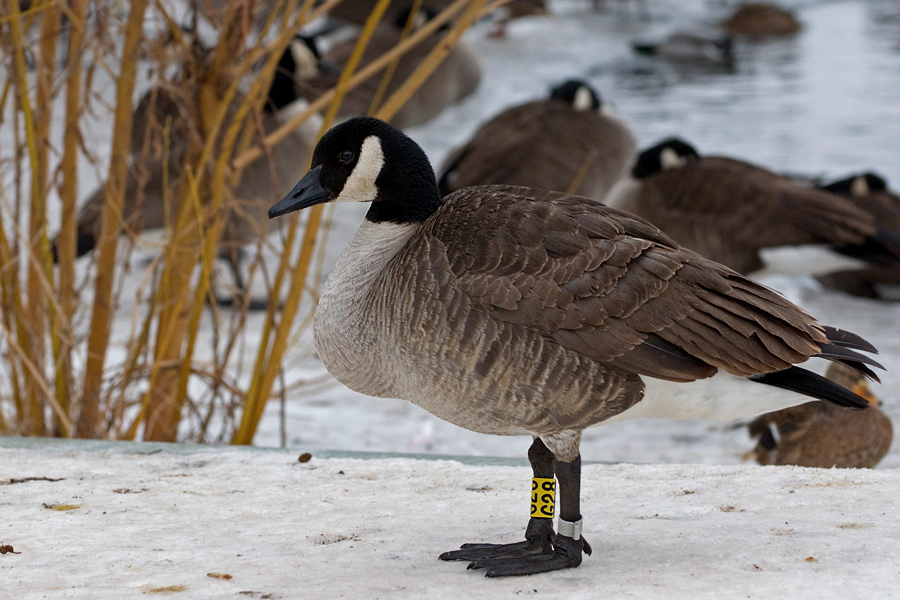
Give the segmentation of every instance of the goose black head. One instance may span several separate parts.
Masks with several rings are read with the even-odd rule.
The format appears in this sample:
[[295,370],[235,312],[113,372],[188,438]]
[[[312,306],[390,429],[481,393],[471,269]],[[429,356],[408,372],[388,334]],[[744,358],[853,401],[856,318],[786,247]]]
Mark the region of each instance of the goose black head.
[[[412,5],[399,12],[394,24],[396,28],[402,30],[406,28],[412,16],[411,28],[415,31],[419,29],[437,16],[438,12],[426,6],[420,6],[418,10],[413,15],[413,7]],[[437,31],[445,31],[449,29],[449,24],[444,24]]]
[[299,98],[296,81],[300,79],[312,78],[323,71],[320,54],[317,48],[314,36],[297,35],[289,44],[281,56],[268,93],[268,101],[265,108],[269,112],[276,112],[291,104]]
[[680,167],[700,157],[697,150],[690,144],[678,138],[669,138],[656,145],[641,152],[632,171],[632,176],[638,179],[643,179],[653,174],[667,169]]
[[874,192],[880,192],[887,191],[887,184],[885,179],[871,172],[857,174],[835,182],[822,186],[822,189],[835,193],[847,195],[855,197],[864,197],[869,195]]
[[372,202],[367,219],[374,222],[412,223],[425,221],[441,204],[433,170],[423,150],[410,138],[385,122],[369,117],[356,117],[333,127],[321,138],[314,151],[310,170],[288,195],[269,210],[269,217],[273,218],[300,209],[328,202]]
[[586,81],[575,79],[571,79],[552,89],[550,98],[564,101],[570,104],[577,110],[582,111],[599,109],[602,103],[599,95]]

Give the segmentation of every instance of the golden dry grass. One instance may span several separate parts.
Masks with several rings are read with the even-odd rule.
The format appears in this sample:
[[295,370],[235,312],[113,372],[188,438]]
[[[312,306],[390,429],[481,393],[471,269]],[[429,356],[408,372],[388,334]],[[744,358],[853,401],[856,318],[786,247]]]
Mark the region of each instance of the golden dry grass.
[[[255,250],[280,248],[275,262],[253,259],[247,288],[265,286],[269,306],[263,320],[250,318],[246,300],[226,310],[217,308],[213,288],[223,220],[233,187],[244,169],[306,120],[324,108],[326,130],[345,92],[372,74],[385,70],[384,81],[391,77],[390,63],[446,22],[450,30],[413,75],[390,97],[372,104],[373,114],[388,119],[429,75],[473,20],[484,14],[485,0],[458,0],[425,27],[408,35],[397,47],[357,72],[359,58],[389,0],[379,0],[339,83],[288,124],[266,136],[256,126],[281,54],[301,27],[340,1],[277,0],[261,20],[252,0],[235,0],[217,14],[218,45],[201,51],[185,35],[165,0],[135,0],[125,5],[114,0],[42,0],[21,11],[17,0],[3,0],[0,9],[0,48],[10,59],[0,94],[0,137],[12,143],[0,150],[0,174],[4,179],[0,212],[0,434],[121,439],[216,441],[251,444],[268,400],[285,392],[277,384],[287,350],[311,323],[308,307],[314,305],[322,211],[314,209],[290,219],[280,245],[261,238]],[[149,266],[134,266],[132,241],[140,233],[123,218],[127,175],[147,157],[132,157],[133,115],[141,68],[154,72],[160,86],[182,100],[193,135],[185,137],[174,118],[158,125],[159,148],[143,147],[165,165],[175,143],[185,148],[181,173],[163,172],[171,213],[164,242]],[[106,183],[100,231],[94,252],[76,260],[78,181],[94,167]],[[85,127],[96,127],[98,113],[104,113],[112,152],[107,164],[86,144]],[[113,101],[104,100],[100,80],[105,76],[114,83]],[[247,371],[239,356],[246,348],[259,347]],[[148,16],[165,30],[151,37],[145,35]],[[171,81],[172,64],[180,65],[179,78]],[[129,332],[119,324],[131,321]]]

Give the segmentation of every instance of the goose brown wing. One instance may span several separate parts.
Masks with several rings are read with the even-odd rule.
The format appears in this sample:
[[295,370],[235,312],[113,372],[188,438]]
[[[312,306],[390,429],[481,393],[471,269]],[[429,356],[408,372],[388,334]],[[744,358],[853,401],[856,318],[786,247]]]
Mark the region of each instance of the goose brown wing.
[[714,260],[722,262],[742,272],[760,267],[757,251],[766,247],[820,243],[843,245],[861,244],[876,232],[873,217],[843,198],[818,190],[799,187],[784,178],[750,164],[722,157],[705,157],[683,167],[658,173],[647,179],[634,208],[637,213],[659,226],[677,241]]
[[681,247],[648,222],[581,197],[506,186],[466,188],[447,197],[445,205],[426,223],[424,234],[446,254],[447,280],[493,319],[526,328],[569,349],[620,370],[684,382],[713,375],[718,367],[740,376],[780,370],[819,352],[826,338],[813,319],[773,291],[745,279],[730,270]]

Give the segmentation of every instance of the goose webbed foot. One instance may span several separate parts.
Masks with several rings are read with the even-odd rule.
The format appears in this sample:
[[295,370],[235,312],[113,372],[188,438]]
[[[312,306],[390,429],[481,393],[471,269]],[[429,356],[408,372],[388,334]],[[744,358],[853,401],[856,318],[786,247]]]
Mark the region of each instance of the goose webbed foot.
[[[532,518],[526,530],[525,541],[507,544],[473,543],[463,544],[459,550],[446,552],[440,555],[440,560],[453,561],[478,561],[482,559],[493,558],[503,559],[518,558],[552,553],[552,541],[555,536],[552,519],[546,519]],[[478,568],[471,565],[468,568]]]
[[578,539],[563,535],[558,535],[553,532],[552,519],[532,519],[529,523],[525,541],[508,544],[465,544],[458,550],[447,552],[440,555],[441,560],[460,560],[471,561],[467,569],[484,569],[487,577],[527,575],[580,566],[582,559],[582,553],[590,555],[592,550],[589,544],[579,535]]
[[518,557],[497,556],[474,561],[468,565],[468,569],[485,569],[485,576],[490,577],[528,575],[577,567],[582,563],[582,553],[591,555],[591,547],[583,538],[575,539],[562,535],[557,535],[550,551],[544,553]]

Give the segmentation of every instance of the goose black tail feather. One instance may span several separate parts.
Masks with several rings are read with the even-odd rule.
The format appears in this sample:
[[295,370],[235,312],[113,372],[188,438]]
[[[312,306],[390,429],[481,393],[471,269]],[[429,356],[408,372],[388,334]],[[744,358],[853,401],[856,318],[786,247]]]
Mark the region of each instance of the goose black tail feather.
[[876,354],[878,354],[877,349],[870,343],[861,337],[853,333],[826,325],[821,325],[822,328],[829,342],[835,345]]
[[755,375],[748,378],[753,381],[799,393],[817,399],[827,401],[840,406],[858,409],[868,408],[869,404],[865,399],[820,375],[796,366],[793,366],[785,370]]
[[824,359],[843,364],[863,374],[870,379],[880,383],[880,380],[874,372],[865,365],[868,365],[885,370],[883,366],[876,361],[853,350],[833,344],[821,344],[821,353],[815,356]]

